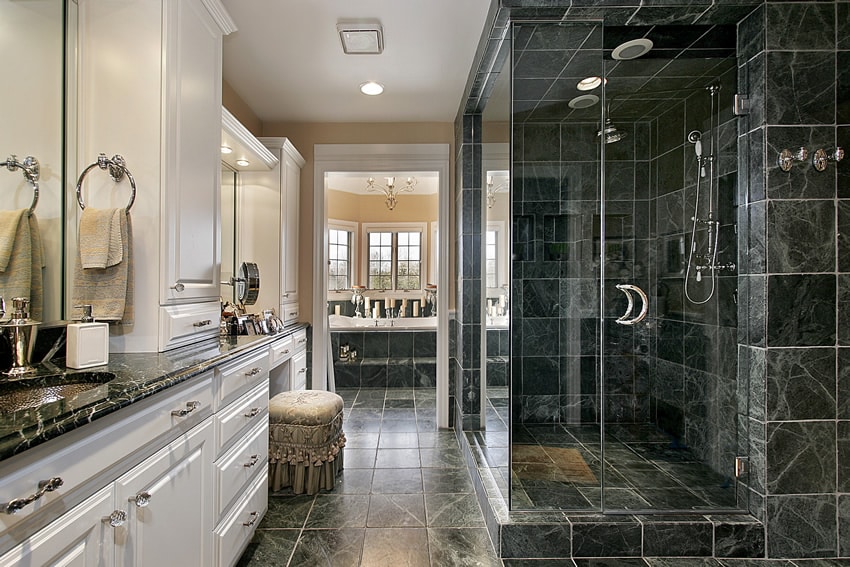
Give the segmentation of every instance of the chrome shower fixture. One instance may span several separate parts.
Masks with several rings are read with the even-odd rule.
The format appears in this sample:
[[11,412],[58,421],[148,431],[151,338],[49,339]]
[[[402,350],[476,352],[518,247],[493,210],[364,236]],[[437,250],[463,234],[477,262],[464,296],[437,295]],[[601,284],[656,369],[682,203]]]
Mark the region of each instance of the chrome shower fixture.
[[610,118],[607,118],[603,129],[597,132],[597,137],[604,138],[605,143],[608,144],[614,143],[622,140],[628,136],[627,132],[619,129],[611,123]]
[[825,171],[829,161],[836,162],[836,163],[840,161],[844,158],[844,151],[841,147],[830,149],[829,150],[819,149],[813,154],[812,161],[814,168],[819,172]]
[[779,154],[777,161],[779,168],[784,172],[789,172],[795,162],[805,162],[808,157],[808,150],[804,147],[800,147],[792,152],[790,149],[783,149]]

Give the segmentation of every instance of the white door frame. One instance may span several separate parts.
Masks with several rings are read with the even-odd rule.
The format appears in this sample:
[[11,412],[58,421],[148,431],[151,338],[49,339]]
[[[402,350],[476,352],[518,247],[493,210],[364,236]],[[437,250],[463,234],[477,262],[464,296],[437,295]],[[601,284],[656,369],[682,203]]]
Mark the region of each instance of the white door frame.
[[[448,144],[315,144],[314,149],[314,199],[313,270],[313,337],[312,372],[314,389],[327,389],[328,333],[327,300],[327,207],[325,189],[325,174],[332,172],[418,171],[435,171],[439,173],[438,220],[439,237],[438,242],[440,262],[437,283],[439,292],[446,294],[449,289],[449,244],[451,240],[449,218],[451,198],[449,187],[450,148]],[[438,300],[437,343],[437,379],[436,398],[438,427],[447,429],[449,412],[448,347],[448,300],[443,296]]]

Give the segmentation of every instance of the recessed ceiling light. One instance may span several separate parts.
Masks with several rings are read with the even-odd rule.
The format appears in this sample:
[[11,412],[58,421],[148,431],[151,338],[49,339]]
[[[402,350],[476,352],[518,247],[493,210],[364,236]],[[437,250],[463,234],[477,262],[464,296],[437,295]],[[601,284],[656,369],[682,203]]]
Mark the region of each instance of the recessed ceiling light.
[[249,161],[245,159],[237,159],[235,163],[239,166],[244,167],[246,167],[250,165]]
[[[601,77],[595,76],[582,79],[577,85],[577,89],[581,91],[588,91],[597,88],[602,84],[603,80]],[[607,78],[606,81],[607,84]]]
[[652,49],[653,43],[650,39],[644,38],[637,39],[625,42],[619,45],[612,50],[612,58],[616,60],[630,60],[644,55]]
[[578,96],[570,100],[568,104],[570,108],[577,109],[581,109],[591,107],[599,102],[599,97],[595,95],[591,94],[587,94]]
[[363,94],[373,96],[382,94],[384,90],[384,86],[381,84],[373,81],[369,81],[360,85],[360,89]]
[[224,154],[228,154],[232,153],[232,149],[230,147],[226,145],[222,145],[221,148],[221,153]]

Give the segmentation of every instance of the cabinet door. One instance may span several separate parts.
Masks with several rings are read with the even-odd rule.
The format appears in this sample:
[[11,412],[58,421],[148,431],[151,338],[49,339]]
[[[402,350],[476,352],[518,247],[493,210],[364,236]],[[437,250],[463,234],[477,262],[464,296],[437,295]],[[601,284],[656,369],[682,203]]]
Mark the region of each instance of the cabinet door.
[[113,533],[116,528],[110,526],[108,518],[113,510],[113,492],[111,484],[80,504],[0,558],[0,567],[9,567],[27,565],[81,567],[108,567],[113,565]]
[[298,248],[300,192],[300,165],[284,151],[281,162],[281,179],[283,186],[281,190],[282,210],[281,214],[282,230],[281,234],[282,240],[281,283],[281,304],[296,303],[298,299]]
[[160,298],[163,304],[219,298],[220,284],[220,199],[221,63],[222,44],[221,31],[200,0],[166,0],[164,4],[164,52],[166,56],[164,84],[164,141],[162,161],[163,174],[162,187],[161,289]]
[[127,512],[127,523],[115,533],[116,564],[120,566],[147,566],[160,567],[168,565],[207,567],[213,564],[212,530],[213,526],[213,486],[211,481],[212,457],[214,452],[212,417],[139,464],[115,482],[116,505]]

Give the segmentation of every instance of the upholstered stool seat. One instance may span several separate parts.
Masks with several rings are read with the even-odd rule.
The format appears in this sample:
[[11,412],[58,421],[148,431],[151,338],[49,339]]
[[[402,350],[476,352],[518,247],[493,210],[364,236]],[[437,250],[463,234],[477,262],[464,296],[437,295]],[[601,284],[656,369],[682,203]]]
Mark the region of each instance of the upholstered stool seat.
[[315,494],[321,489],[333,490],[336,475],[343,468],[343,449],[346,439],[342,429],[343,419],[343,399],[335,393],[316,390],[301,390],[277,394],[269,402],[269,484],[273,492],[290,486],[295,494]]

